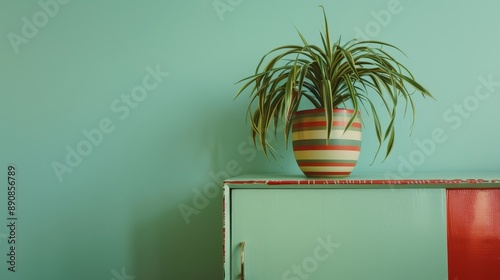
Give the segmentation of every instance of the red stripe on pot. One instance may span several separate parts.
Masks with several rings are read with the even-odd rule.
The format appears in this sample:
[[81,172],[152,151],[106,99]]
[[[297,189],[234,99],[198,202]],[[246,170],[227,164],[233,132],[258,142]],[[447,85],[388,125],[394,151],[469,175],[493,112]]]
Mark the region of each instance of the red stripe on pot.
[[316,162],[304,162],[302,163],[298,162],[299,166],[330,166],[349,167],[353,167],[357,164],[355,163],[336,162],[323,162],[320,161]]
[[307,176],[313,176],[317,177],[322,176],[340,176],[342,177],[349,176],[351,172],[305,172],[303,173]]
[[[315,122],[302,122],[294,124],[293,124],[292,128],[309,127],[326,127],[327,122],[325,121],[317,121]],[[335,127],[340,127],[345,128],[348,124],[350,122],[338,121],[333,121],[332,124],[332,128]],[[361,128],[361,123],[357,122],[352,122],[351,127],[357,128]]]
[[[297,116],[306,115],[325,115],[325,110],[321,108],[315,108],[317,109],[313,109],[297,111],[297,112],[293,114]],[[332,110],[334,111],[332,112],[337,113],[350,114],[351,116],[354,112],[354,110],[350,109],[341,109],[337,108]]]

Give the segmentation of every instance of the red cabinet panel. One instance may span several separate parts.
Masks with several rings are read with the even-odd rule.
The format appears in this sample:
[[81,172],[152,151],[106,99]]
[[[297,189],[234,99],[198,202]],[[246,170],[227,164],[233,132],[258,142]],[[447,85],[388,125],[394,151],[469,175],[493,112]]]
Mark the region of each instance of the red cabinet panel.
[[448,258],[449,280],[500,280],[500,189],[447,189],[447,196]]

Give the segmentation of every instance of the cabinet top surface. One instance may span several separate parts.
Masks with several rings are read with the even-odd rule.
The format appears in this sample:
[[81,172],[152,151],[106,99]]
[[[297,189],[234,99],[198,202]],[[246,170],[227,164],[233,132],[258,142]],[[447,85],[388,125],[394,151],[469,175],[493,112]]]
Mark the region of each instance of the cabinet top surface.
[[402,178],[396,175],[392,176],[386,176],[383,174],[369,174],[353,175],[348,177],[330,178],[314,178],[301,175],[293,175],[253,174],[239,176],[224,180],[224,185],[234,188],[295,188],[299,187],[310,188],[401,188],[500,188],[500,172],[498,173],[483,173],[429,174],[416,174],[406,178]]

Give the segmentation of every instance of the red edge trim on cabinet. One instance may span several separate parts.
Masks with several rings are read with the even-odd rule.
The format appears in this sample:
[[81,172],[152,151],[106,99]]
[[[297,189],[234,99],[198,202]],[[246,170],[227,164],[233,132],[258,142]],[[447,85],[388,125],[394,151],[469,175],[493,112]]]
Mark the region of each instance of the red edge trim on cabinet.
[[232,180],[226,181],[226,183],[239,185],[244,184],[254,184],[277,185],[307,185],[330,184],[343,184],[366,185],[410,185],[414,184],[423,185],[439,185],[462,184],[487,184],[500,183],[500,179],[403,179],[399,180],[395,179],[373,179],[368,180],[358,179],[302,179],[298,180]]

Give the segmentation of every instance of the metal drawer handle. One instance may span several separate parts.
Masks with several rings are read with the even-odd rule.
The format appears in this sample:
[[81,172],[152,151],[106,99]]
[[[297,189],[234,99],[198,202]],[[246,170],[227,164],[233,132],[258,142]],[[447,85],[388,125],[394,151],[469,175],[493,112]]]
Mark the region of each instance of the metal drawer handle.
[[245,279],[244,272],[245,253],[245,242],[241,242],[240,244],[241,248],[240,256],[241,260],[241,270],[240,279],[243,280]]

